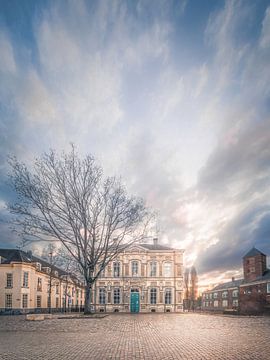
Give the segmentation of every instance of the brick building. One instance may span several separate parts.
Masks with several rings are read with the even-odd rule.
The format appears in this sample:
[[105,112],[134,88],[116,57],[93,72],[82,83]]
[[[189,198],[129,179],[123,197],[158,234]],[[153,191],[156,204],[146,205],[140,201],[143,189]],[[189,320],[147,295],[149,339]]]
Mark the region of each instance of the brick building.
[[63,309],[80,309],[84,304],[84,284],[78,280],[75,276],[57,267],[51,265],[47,262],[24,251],[15,249],[0,249],[0,313],[9,314],[16,313],[39,312],[47,312],[50,308],[53,311],[59,311]]
[[228,311],[235,311],[242,314],[256,314],[270,312],[270,269],[267,269],[266,255],[261,252],[256,248],[252,248],[243,258],[243,268],[244,278],[239,280],[232,279],[232,281],[217,285],[217,286],[210,290],[206,291],[202,294],[202,310],[209,311],[217,311],[221,312]]
[[183,251],[158,244],[158,240],[154,239],[152,244],[137,244],[125,250],[107,266],[95,284],[93,304],[98,312],[183,312]]

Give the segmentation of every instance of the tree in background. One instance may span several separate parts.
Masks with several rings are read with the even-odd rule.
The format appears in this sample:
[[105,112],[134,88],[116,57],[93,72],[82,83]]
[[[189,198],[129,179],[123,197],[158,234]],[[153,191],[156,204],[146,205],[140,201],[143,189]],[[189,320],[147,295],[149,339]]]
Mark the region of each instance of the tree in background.
[[185,296],[184,303],[184,308],[187,310],[193,310],[195,309],[197,305],[198,291],[198,278],[197,274],[196,269],[193,265],[191,268],[186,268],[185,272],[184,273],[184,292]]
[[102,168],[97,165],[93,157],[89,155],[82,159],[78,155],[73,145],[70,152],[59,154],[52,150],[38,158],[30,169],[14,157],[10,159],[11,170],[10,182],[17,194],[17,201],[10,206],[10,212],[18,216],[14,220],[15,228],[23,240],[24,244],[34,241],[59,241],[78,266],[86,284],[85,299],[85,313],[91,313],[91,297],[93,285],[103,269],[122,251],[134,243],[138,242],[145,238],[147,229],[152,216],[146,208],[143,200],[127,194],[126,190],[120,180],[115,177],[104,177]]

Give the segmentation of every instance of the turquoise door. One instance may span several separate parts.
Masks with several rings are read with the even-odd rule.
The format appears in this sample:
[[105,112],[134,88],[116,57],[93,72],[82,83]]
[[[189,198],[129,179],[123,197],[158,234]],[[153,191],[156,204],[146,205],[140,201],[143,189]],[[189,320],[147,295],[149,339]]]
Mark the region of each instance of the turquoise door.
[[139,292],[131,292],[130,297],[130,311],[133,313],[137,313],[139,312],[140,304]]

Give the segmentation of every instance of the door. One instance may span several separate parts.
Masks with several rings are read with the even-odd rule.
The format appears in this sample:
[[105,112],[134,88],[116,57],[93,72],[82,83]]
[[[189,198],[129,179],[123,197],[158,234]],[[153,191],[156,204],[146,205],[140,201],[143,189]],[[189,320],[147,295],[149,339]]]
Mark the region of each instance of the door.
[[139,292],[131,292],[130,295],[130,309],[131,313],[138,313],[140,308],[140,303]]

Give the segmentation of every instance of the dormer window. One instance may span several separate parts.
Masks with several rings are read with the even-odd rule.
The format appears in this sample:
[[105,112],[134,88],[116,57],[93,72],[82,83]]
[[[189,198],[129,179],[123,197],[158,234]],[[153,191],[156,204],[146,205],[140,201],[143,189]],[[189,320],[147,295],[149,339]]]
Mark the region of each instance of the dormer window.
[[39,271],[41,271],[42,266],[41,263],[37,262],[36,265],[36,269]]

